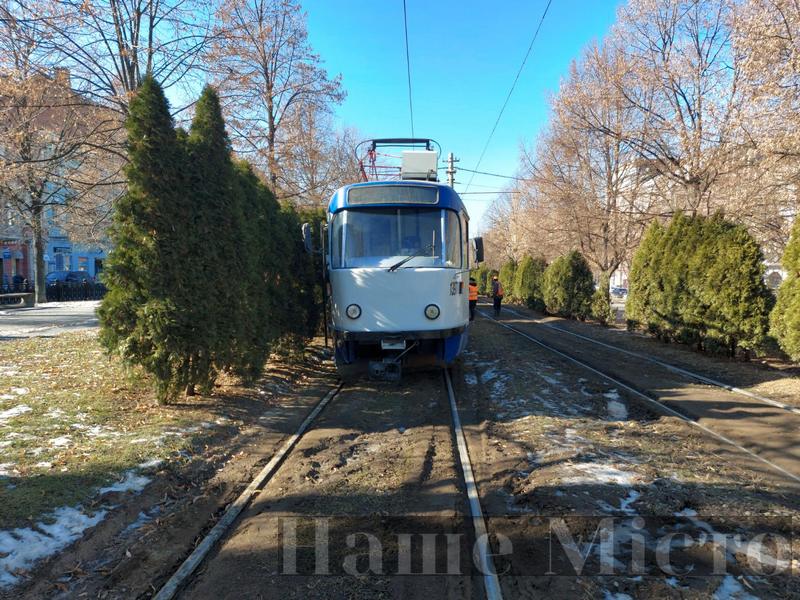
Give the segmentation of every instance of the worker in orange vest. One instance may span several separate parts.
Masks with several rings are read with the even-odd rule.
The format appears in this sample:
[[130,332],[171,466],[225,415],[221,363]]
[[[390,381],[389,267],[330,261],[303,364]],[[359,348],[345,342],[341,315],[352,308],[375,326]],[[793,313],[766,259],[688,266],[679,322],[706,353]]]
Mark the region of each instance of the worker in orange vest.
[[469,289],[469,313],[470,315],[469,320],[473,322],[478,298],[478,287],[476,282],[474,278],[470,277],[469,282],[468,291]]

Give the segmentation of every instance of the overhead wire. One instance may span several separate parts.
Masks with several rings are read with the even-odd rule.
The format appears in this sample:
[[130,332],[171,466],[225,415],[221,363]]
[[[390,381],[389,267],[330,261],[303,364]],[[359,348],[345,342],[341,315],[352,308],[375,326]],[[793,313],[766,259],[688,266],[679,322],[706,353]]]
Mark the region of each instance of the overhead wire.
[[475,174],[480,174],[495,177],[508,179],[520,181],[532,181],[526,178],[516,176],[500,174],[464,168],[460,166],[459,170],[469,172]]
[[517,83],[531,52],[545,18],[553,0],[548,0],[547,4],[540,19],[530,44],[520,67],[498,115],[493,127],[485,144],[479,158],[466,189],[468,191],[476,173],[478,170],[500,121]]
[[410,57],[408,35],[407,12],[406,0],[403,0],[403,12],[404,22],[405,42],[408,88],[409,104],[411,127],[411,137],[414,138],[414,119],[413,112],[412,91],[411,76]]

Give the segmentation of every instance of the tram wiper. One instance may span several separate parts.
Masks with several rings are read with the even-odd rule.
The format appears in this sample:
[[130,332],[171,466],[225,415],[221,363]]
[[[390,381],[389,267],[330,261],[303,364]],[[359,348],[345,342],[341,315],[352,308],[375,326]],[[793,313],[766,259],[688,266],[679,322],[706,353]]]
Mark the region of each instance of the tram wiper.
[[412,259],[423,255],[434,248],[434,243],[432,243],[423,248],[422,248],[415,253],[409,256],[404,258],[390,267],[388,268],[388,272],[392,272],[396,270],[403,265]]

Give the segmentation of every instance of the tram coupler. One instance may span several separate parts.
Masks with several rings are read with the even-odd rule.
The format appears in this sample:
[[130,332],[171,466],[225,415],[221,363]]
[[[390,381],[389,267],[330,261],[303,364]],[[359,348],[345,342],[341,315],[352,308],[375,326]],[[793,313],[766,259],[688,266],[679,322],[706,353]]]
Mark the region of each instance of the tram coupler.
[[381,361],[369,361],[369,374],[371,379],[392,382],[398,382],[401,380],[402,370],[400,361],[393,358],[386,358]]

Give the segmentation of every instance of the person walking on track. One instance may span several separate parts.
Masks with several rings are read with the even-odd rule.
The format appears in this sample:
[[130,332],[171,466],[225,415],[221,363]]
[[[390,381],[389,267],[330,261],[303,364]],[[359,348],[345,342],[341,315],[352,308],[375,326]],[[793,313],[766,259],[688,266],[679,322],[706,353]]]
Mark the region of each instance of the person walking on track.
[[494,310],[495,317],[500,316],[501,304],[504,294],[503,287],[498,278],[495,274],[492,279],[492,294]]
[[478,287],[475,279],[470,276],[468,289],[469,293],[469,320],[472,321],[474,320],[475,312],[476,307],[478,298]]

